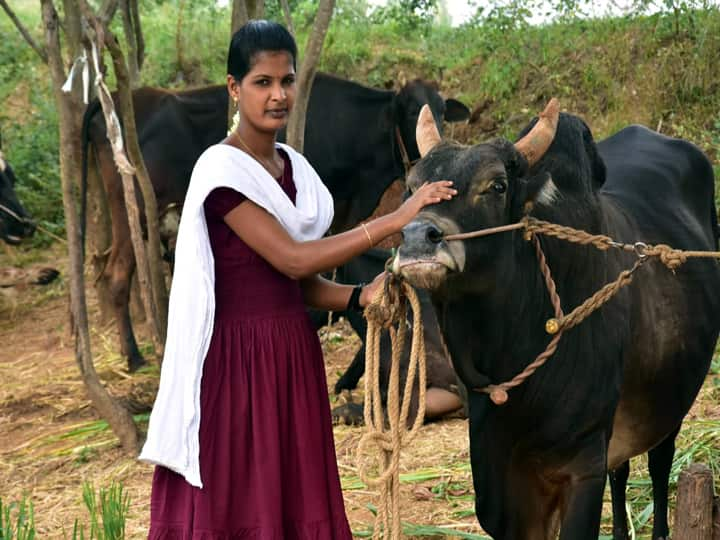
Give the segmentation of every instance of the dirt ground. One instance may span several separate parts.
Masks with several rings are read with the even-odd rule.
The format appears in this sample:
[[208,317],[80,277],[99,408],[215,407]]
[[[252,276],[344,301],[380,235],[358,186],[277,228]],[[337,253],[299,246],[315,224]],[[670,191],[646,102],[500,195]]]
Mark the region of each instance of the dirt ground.
[[[74,356],[72,338],[69,331],[66,269],[61,267],[61,278],[46,287],[31,286],[4,292],[0,297],[0,442],[0,493],[4,503],[20,500],[26,494],[34,504],[37,538],[63,538],[71,535],[75,519],[88,524],[88,514],[82,499],[82,484],[89,481],[95,488],[108,487],[112,481],[122,482],[131,500],[126,530],[128,539],[144,539],[149,518],[149,501],[152,467],[139,462],[124,453],[113,435],[99,419],[86,397]],[[424,426],[418,438],[402,458],[402,479],[412,478],[402,484],[402,519],[413,524],[451,527],[464,532],[481,532],[472,513],[466,421],[458,417]],[[93,352],[98,373],[113,394],[140,410],[152,401],[159,371],[154,367],[131,376],[126,373],[124,362],[117,352],[114,324],[92,324]],[[335,441],[347,512],[353,530],[361,534],[368,529],[374,518],[368,506],[378,506],[376,494],[366,488],[357,478],[356,449],[363,427],[335,426]],[[323,337],[329,390],[359,347],[359,340],[348,326],[338,323]],[[94,300],[89,298],[91,317],[96,322],[98,315]],[[11,264],[14,257],[0,256],[0,265]]]
[[[28,496],[34,504],[37,538],[70,538],[75,519],[88,524],[88,514],[82,500],[83,482],[90,482],[95,488],[108,487],[112,481],[121,481],[131,500],[125,536],[129,539],[144,539],[149,519],[149,502],[152,468],[123,453],[111,431],[101,422],[86,397],[74,356],[72,339],[69,331],[66,268],[56,261],[64,261],[61,248],[56,248],[29,266],[56,264],[61,272],[60,278],[46,287],[29,286],[17,289],[0,289],[0,435],[0,496],[5,504]],[[461,538],[457,533],[422,530],[421,526],[443,527],[462,533],[483,534],[474,517],[466,421],[457,416],[424,426],[417,439],[402,455],[401,519],[414,527],[413,538]],[[129,376],[118,352],[113,322],[99,324],[98,310],[91,295],[90,301],[92,345],[97,371],[109,390],[136,410],[145,410],[152,403],[159,373],[155,366]],[[358,480],[356,449],[364,428],[337,425],[334,430],[339,469],[342,479],[346,508],[353,532],[364,537],[373,521],[372,507],[378,504],[377,495]],[[352,358],[360,343],[348,326],[339,323],[323,334],[329,394],[334,383]],[[695,407],[692,416],[720,418],[716,393]],[[0,267],[19,262],[18,256],[10,252],[0,256]],[[602,527],[607,530],[610,511],[607,502]],[[151,358],[151,349],[145,340],[144,351]]]

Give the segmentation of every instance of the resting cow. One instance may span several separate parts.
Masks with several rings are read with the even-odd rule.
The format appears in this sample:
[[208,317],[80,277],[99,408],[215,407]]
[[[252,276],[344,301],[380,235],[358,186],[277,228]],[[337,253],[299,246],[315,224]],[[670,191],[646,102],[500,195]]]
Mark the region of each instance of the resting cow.
[[16,180],[13,170],[6,160],[0,149],[0,238],[9,244],[19,244],[23,239],[32,235],[35,229],[35,225],[27,212],[19,201],[15,192],[14,187]]
[[[418,157],[414,129],[421,106],[429,103],[436,122],[468,119],[469,110],[455,99],[442,100],[435,85],[418,80],[409,83],[398,92],[377,90],[324,74],[317,74],[308,105],[304,153],[329,188],[335,203],[334,231],[349,228],[370,215],[384,192],[394,179],[404,176],[403,159],[397,136],[399,132],[410,161]],[[194,163],[206,148],[224,138],[227,130],[227,90],[225,86],[215,86],[182,92],[172,92],[151,88],[138,89],[133,95],[139,141],[145,162],[156,193],[161,218],[161,232],[166,231],[165,241],[172,247],[172,238]],[[112,243],[102,279],[107,280],[119,329],[122,353],[128,360],[128,367],[132,372],[144,363],[133,335],[128,306],[130,282],[135,266],[120,178],[115,168],[98,103],[94,102],[86,111],[83,124],[83,160],[87,163],[87,144],[92,142],[98,167],[107,193],[112,219]]]
[[[430,419],[437,418],[457,410],[462,406],[461,391],[448,354],[442,340],[437,320],[428,294],[423,291],[419,291],[425,340],[427,384],[425,418]],[[385,269],[385,264],[392,254],[390,250],[376,248],[354,259],[337,270],[336,280],[340,283],[368,283]],[[345,317],[362,341],[362,345],[355,355],[351,363],[335,384],[334,391],[337,396],[345,390],[351,391],[357,388],[358,383],[365,371],[365,339],[367,331],[367,322],[362,314],[354,311],[344,311],[332,315]],[[380,360],[380,386],[383,403],[386,398],[391,362],[391,349],[389,335],[385,331],[381,339]],[[363,420],[362,404],[348,403],[333,410],[333,421],[359,425]],[[410,345],[408,341],[400,365],[400,389],[404,388],[409,362]],[[328,313],[324,311],[311,310],[311,318],[318,329],[328,323]],[[411,401],[407,423],[412,424],[418,411],[417,392]]]
[[[514,145],[504,139],[469,147],[442,141],[434,127],[418,122],[418,144],[424,156],[407,179],[410,190],[426,181],[453,179],[459,196],[424,210],[407,228],[394,267],[413,284],[429,287],[456,372],[470,390],[511,380],[544,350],[550,340],[544,324],[554,314],[533,244],[524,239],[522,229],[466,240],[446,240],[443,236],[518,222],[528,211],[531,216],[631,243],[666,244],[682,250],[718,250],[713,170],[706,156],[692,144],[633,125],[596,145],[586,124],[577,117],[561,113],[549,150],[542,133],[532,132]],[[509,390],[507,403],[498,406],[482,391],[469,391],[470,447],[477,516],[483,528],[496,539],[536,539],[586,540],[598,537],[606,472],[613,471],[614,538],[628,538],[624,504],[627,463],[630,458],[648,451],[655,512],[652,539],[668,538],[667,491],[675,437],[707,373],[720,328],[720,263],[713,259],[690,259],[673,272],[653,257],[635,272],[633,281],[597,311],[561,336],[556,353],[521,385]],[[636,261],[636,255],[611,248],[605,251],[541,235],[540,241],[566,314]],[[540,129],[553,128],[553,116],[542,119]]]

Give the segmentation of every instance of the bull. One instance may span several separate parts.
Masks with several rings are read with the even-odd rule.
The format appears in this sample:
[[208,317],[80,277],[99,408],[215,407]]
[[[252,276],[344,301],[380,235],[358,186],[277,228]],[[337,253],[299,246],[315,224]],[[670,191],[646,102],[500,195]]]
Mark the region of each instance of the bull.
[[[424,104],[428,104],[437,123],[467,119],[470,111],[459,101],[441,98],[435,84],[417,80],[410,82],[397,92],[368,88],[353,82],[320,73],[314,80],[307,112],[304,153],[329,188],[335,204],[334,232],[347,229],[369,216],[392,181],[404,175],[406,165],[419,157],[414,131],[420,109]],[[170,248],[194,163],[206,148],[222,140],[227,132],[228,93],[225,86],[214,86],[182,92],[173,92],[152,88],[143,88],[134,92],[133,99],[139,143],[157,198],[164,244]],[[127,358],[129,371],[133,371],[144,364],[133,333],[128,306],[131,279],[135,266],[120,177],[115,167],[97,100],[87,108],[83,122],[83,186],[86,182],[89,143],[93,147],[97,165],[107,193],[112,221],[112,240],[108,257],[101,279],[106,281],[119,330],[122,355]]]
[[25,238],[29,237],[34,233],[35,225],[28,213],[20,202],[14,188],[16,182],[16,178],[13,170],[0,149],[0,238],[9,244],[13,245],[18,244]]
[[[418,124],[418,142],[422,157],[406,180],[411,191],[426,181],[452,179],[459,195],[422,211],[404,230],[404,240],[392,267],[413,284],[429,288],[456,372],[469,390],[470,455],[478,521],[494,539],[511,540],[587,540],[598,536],[607,471],[611,471],[614,538],[629,539],[624,503],[629,458],[648,452],[654,502],[653,540],[668,538],[667,507],[668,481],[678,431],[706,376],[720,328],[720,265],[716,259],[694,258],[672,271],[652,257],[635,272],[633,281],[581,323],[562,335],[555,354],[524,383],[508,391],[506,404],[496,405],[486,390],[519,374],[550,342],[544,325],[554,312],[534,247],[519,230],[465,240],[448,240],[447,235],[515,223],[526,215],[623,241],[667,244],[681,250],[717,250],[718,227],[712,166],[702,151],[689,142],[657,134],[641,126],[631,126],[596,144],[586,123],[575,116],[548,110],[541,120],[534,120],[515,144],[503,139],[468,147],[442,140],[436,129],[422,118]],[[613,249],[604,251],[541,235],[539,240],[566,314],[636,261],[635,254]]]

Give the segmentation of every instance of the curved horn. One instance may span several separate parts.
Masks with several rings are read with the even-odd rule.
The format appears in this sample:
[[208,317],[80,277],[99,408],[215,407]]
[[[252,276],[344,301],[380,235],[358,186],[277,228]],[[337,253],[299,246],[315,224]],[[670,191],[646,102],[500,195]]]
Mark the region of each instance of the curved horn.
[[427,153],[441,141],[441,137],[436,125],[432,112],[426,103],[420,111],[416,127],[416,140],[420,155],[420,157],[424,157]]
[[550,146],[554,138],[557,127],[559,115],[559,104],[556,98],[552,98],[546,107],[544,111],[539,114],[539,119],[535,126],[521,139],[515,143],[516,149],[523,154],[531,167],[541,159]]

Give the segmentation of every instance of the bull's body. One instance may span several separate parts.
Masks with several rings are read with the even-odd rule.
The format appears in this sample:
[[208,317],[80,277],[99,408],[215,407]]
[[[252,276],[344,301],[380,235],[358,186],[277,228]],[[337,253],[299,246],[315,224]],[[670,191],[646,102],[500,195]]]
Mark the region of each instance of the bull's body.
[[[307,113],[304,153],[333,195],[336,210],[333,228],[341,231],[369,216],[392,181],[404,175],[403,162],[395,131],[400,130],[410,160],[419,156],[412,134],[420,106],[430,104],[438,121],[466,119],[470,112],[456,100],[442,100],[434,85],[419,80],[411,82],[397,93],[369,88],[324,74],[318,74],[314,82]],[[161,232],[167,229],[170,237],[163,240],[172,248],[172,236],[195,162],[206,148],[226,137],[228,97],[226,86],[213,86],[178,93],[148,87],[134,91],[133,98],[139,142],[161,213]],[[87,109],[84,120],[83,144],[92,143],[108,199],[112,220],[112,243],[102,279],[107,280],[120,335],[122,354],[128,358],[128,367],[133,370],[144,363],[134,337],[128,308],[130,281],[135,265],[120,178],[114,164],[99,106],[97,101]]]
[[[656,260],[650,260],[635,273],[634,281],[579,325],[565,332],[553,357],[522,385],[509,391],[509,401],[495,406],[484,392],[470,392],[470,443],[477,516],[483,528],[498,540],[551,540],[560,531],[561,540],[597,538],[607,470],[620,471],[612,478],[616,539],[628,538],[623,505],[628,458],[649,451],[655,498],[654,539],[667,537],[667,487],[675,436],[706,375],[720,327],[720,263],[709,259],[691,259],[673,273]],[[534,203],[531,216],[629,242],[663,243],[685,250],[717,250],[717,230],[713,173],[707,158],[694,145],[631,126],[596,146],[586,125],[577,118],[562,114],[554,142],[542,160],[527,172],[523,160],[508,145],[496,144],[464,149],[442,144],[419,163],[412,184],[438,177],[455,179],[461,190],[458,200],[431,208],[406,230],[400,259],[431,260],[450,248],[436,234],[491,227],[518,220],[527,201]],[[451,356],[462,381],[472,389],[510,380],[543,351],[551,338],[543,330],[553,311],[533,246],[516,231],[452,246],[460,273],[449,273],[432,295]],[[541,243],[566,314],[634,263],[635,255],[612,249],[605,251],[542,236]],[[508,192],[485,190],[468,210],[462,189],[503,182]],[[537,198],[525,197],[533,185],[540,186]],[[550,172],[554,186],[544,180]]]
[[0,238],[9,244],[17,244],[21,242],[23,238],[31,236],[35,230],[35,226],[28,213],[22,205],[18,198],[14,188],[15,187],[16,179],[13,169],[6,160],[0,149]]

